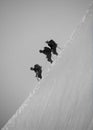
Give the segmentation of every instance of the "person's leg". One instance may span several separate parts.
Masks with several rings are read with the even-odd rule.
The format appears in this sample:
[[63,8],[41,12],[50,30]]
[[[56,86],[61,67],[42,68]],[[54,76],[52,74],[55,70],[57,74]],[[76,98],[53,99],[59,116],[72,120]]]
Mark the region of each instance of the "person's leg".
[[51,64],[53,62],[51,58],[51,54],[49,54],[47,55],[47,59]]
[[40,70],[39,69],[38,76],[41,80],[42,78],[42,71]]
[[38,77],[38,71],[36,71],[36,77]]
[[41,80],[42,78],[42,76],[40,72],[39,77]]
[[56,47],[52,49],[53,53],[53,54],[58,55],[56,48]]

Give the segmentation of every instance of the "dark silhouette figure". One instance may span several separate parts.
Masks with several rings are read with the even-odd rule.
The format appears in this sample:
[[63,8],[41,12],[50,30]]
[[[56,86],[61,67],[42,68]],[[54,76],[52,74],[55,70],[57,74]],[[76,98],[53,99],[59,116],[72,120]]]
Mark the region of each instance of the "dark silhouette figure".
[[30,70],[33,70],[36,74],[37,80],[42,79],[42,66],[41,66],[37,64],[35,64],[33,69],[33,67],[30,68]]
[[46,42],[51,49],[51,50],[53,54],[58,55],[57,50],[56,52],[57,47],[57,43],[53,40],[49,40],[51,41],[46,41]]
[[49,47],[44,47],[44,50],[39,50],[39,52],[45,54],[48,61],[51,63],[53,62],[51,58],[52,57],[51,50]]

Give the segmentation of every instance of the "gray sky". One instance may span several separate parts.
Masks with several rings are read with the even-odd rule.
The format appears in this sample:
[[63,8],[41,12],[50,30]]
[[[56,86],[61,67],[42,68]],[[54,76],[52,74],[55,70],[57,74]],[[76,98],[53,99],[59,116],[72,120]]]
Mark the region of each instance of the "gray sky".
[[35,74],[29,70],[30,66],[32,66],[36,63],[38,63],[42,65],[44,70],[49,66],[44,56],[39,54],[38,50],[43,48],[45,44],[44,42],[47,40],[53,39],[57,42],[58,42],[60,47],[67,39],[68,39],[71,33],[76,26],[79,22],[82,17],[85,13],[85,11],[88,7],[89,4],[91,0],[45,0],[15,0],[17,1],[11,0],[0,0],[0,128],[6,123],[8,119],[12,116],[28,95],[31,90],[32,92],[32,90],[37,82],[35,78],[34,77]]

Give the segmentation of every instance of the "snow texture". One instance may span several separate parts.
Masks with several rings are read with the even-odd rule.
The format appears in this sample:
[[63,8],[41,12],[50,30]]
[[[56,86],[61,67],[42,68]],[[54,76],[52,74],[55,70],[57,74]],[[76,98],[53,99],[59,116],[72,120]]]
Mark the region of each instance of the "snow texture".
[[45,75],[41,81],[37,83],[34,90],[33,91],[26,100],[16,113],[8,122],[2,129],[3,130],[93,130],[93,82],[92,78],[93,74],[92,67],[93,36],[93,5],[92,3],[86,12],[86,13],[68,40],[64,45],[60,54],[58,58],[56,58],[54,63],[47,69]]

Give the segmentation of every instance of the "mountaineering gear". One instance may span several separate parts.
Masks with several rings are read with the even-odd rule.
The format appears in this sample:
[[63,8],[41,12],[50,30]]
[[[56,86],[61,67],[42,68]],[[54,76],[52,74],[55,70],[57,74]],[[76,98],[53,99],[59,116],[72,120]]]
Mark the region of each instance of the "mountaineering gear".
[[37,64],[35,64],[33,69],[33,67],[30,68],[30,70],[33,70],[36,74],[37,80],[42,79],[42,66],[41,66]]
[[49,40],[51,41],[46,41],[46,42],[51,49],[51,50],[53,54],[58,55],[57,50],[56,52],[57,47],[57,43],[53,40]]
[[51,63],[53,62],[51,58],[52,57],[51,53],[51,49],[48,47],[44,47],[44,50],[39,50],[39,52],[45,54],[48,61]]

